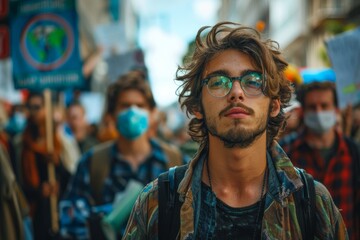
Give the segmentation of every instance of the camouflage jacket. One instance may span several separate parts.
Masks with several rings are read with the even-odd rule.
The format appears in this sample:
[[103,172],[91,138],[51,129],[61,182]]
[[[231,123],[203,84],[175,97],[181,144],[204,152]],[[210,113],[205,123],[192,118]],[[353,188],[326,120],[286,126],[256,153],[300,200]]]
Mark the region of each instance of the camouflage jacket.
[[[267,158],[269,171],[268,190],[265,201],[265,208],[262,223],[262,239],[302,239],[301,232],[297,218],[293,193],[303,186],[301,178],[295,170],[291,162],[279,145],[275,142],[268,150]],[[180,230],[178,235],[178,239],[211,239],[211,235],[214,231],[214,222],[216,210],[216,203],[213,204],[213,209],[205,225],[209,233],[207,236],[198,236],[197,232],[199,221],[199,215],[202,202],[201,199],[201,176],[204,159],[206,159],[207,155],[206,151],[199,151],[199,154],[191,161],[183,179],[180,184],[178,190],[180,195],[180,199],[183,203],[180,212]],[[156,179],[145,187],[139,196],[131,214],[123,239],[158,239],[158,218],[158,185]],[[340,213],[334,204],[328,190],[320,183],[315,181],[316,201],[316,222],[315,239],[348,239],[346,228]],[[212,199],[209,202],[217,202]],[[217,197],[213,194],[212,198]]]

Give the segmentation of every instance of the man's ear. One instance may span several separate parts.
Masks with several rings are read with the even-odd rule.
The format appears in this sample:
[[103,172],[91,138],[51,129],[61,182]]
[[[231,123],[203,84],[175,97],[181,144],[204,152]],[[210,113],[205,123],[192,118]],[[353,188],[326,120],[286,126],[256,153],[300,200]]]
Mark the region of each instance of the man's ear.
[[203,119],[203,115],[201,110],[199,109],[195,109],[193,112],[194,116],[198,119]]
[[270,116],[272,117],[276,117],[280,112],[280,100],[278,99],[273,99],[270,105]]

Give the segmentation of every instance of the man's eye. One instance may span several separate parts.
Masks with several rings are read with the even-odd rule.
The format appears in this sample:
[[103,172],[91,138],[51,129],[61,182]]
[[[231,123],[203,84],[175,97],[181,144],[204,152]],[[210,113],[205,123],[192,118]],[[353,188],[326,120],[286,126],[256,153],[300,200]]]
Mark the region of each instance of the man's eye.
[[246,87],[253,88],[257,88],[257,89],[261,87],[262,85],[262,81],[261,76],[260,76],[253,74],[249,74],[249,75],[244,77],[242,80]]
[[244,83],[246,83],[246,86],[254,88],[259,88],[261,85],[261,81],[257,80],[250,79],[252,80],[248,80]]
[[226,86],[228,81],[227,80],[225,77],[221,76],[214,76],[216,77],[211,77],[209,81],[209,87],[214,88],[220,88]]

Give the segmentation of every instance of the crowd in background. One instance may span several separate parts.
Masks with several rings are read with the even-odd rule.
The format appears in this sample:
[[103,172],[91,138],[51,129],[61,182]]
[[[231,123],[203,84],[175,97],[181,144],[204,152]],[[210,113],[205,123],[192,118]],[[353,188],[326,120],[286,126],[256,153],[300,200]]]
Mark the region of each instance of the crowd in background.
[[[21,103],[13,104],[6,103],[3,99],[0,105],[0,116],[1,170],[5,172],[3,164],[8,164],[14,174],[7,176],[11,183],[8,187],[7,191],[16,191],[6,197],[17,198],[17,208],[21,217],[21,222],[32,219],[27,225],[22,224],[22,229],[27,227],[34,233],[34,239],[48,239],[48,234],[43,229],[51,229],[50,222],[43,219],[49,219],[50,206],[48,201],[42,201],[54,195],[61,199],[72,177],[76,173],[79,161],[84,154],[97,145],[118,138],[119,134],[116,124],[110,113],[101,108],[97,111],[105,112],[100,123],[96,124],[89,124],[86,118],[86,110],[79,101],[75,100],[68,104],[59,103],[53,100],[54,107],[52,113],[54,134],[52,141],[54,146],[52,151],[48,152],[45,125],[46,113],[44,96],[42,93],[30,92]],[[196,153],[197,145],[188,135],[186,123],[175,131],[173,131],[167,127],[167,114],[157,109],[151,121],[147,135],[175,145],[186,155],[191,157]],[[280,143],[285,142],[290,135],[298,139],[304,135],[294,135],[307,127],[305,118],[304,99],[300,99],[302,86],[295,86],[294,95],[289,105],[285,110],[287,117],[287,125],[279,139]],[[346,109],[336,111],[336,131],[339,136],[345,136],[360,144],[360,103],[353,105],[348,105]],[[48,182],[47,164],[52,163],[55,167],[56,182]],[[9,235],[19,233],[13,225],[14,232],[12,234],[10,225],[5,225],[7,229],[2,229],[2,233],[7,231]],[[12,213],[2,213],[1,218],[11,218]],[[6,209],[4,204],[0,209]],[[0,228],[5,228],[3,223]],[[1,201],[5,198],[1,195]]]

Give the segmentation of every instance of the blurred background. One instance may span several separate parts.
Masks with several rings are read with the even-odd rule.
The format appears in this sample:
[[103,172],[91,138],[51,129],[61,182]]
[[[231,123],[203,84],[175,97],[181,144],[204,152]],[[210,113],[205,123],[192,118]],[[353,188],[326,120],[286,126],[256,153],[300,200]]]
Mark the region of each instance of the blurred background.
[[[57,94],[61,93],[61,101],[65,104],[75,98],[79,98],[86,109],[88,121],[95,124],[100,121],[104,102],[104,95],[107,85],[123,73],[132,69],[146,69],[159,108],[165,112],[178,113],[177,97],[175,93],[178,85],[174,80],[177,67],[191,51],[191,45],[197,31],[201,26],[214,24],[219,21],[233,21],[256,28],[267,37],[276,40],[279,44],[285,56],[291,65],[286,73],[290,81],[302,83],[308,73],[321,75],[323,70],[330,71],[330,77],[335,77],[325,44],[326,40],[342,33],[356,29],[360,23],[360,0],[240,0],[175,0],[171,1],[161,0],[84,0],[75,1],[12,0],[1,0],[1,22],[0,99],[8,105],[18,104],[26,100],[26,89],[42,89],[46,85],[26,85],[25,81],[34,76],[39,79],[45,70],[35,67],[36,72],[29,70],[22,61],[23,48],[32,46],[15,39],[25,31],[13,31],[22,27],[29,30],[37,23],[31,23],[32,17],[40,13],[57,12],[56,8],[62,5],[74,5],[74,9],[70,9],[71,15],[63,15],[65,19],[73,19],[69,23],[75,34],[73,39],[77,56],[70,56],[78,62],[72,65],[83,69],[79,74],[82,87],[62,85],[55,87]],[[169,116],[171,128],[177,128],[185,121],[181,118]],[[67,69],[56,69],[62,74]],[[31,48],[28,54],[32,55]]]
[[[193,157],[199,147],[187,133],[188,118],[179,107],[176,91],[180,85],[175,80],[176,69],[193,53],[196,32],[203,26],[211,26],[221,21],[231,21],[255,28],[266,38],[277,41],[289,65],[284,73],[295,89],[289,107],[285,109],[288,124],[283,134],[298,130],[302,123],[301,104],[296,100],[297,87],[315,81],[330,81],[335,83],[341,113],[337,115],[337,125],[346,136],[351,136],[360,144],[360,0],[117,0],[0,0],[0,159],[6,167],[0,166],[0,180],[5,173],[15,172],[9,178],[7,189],[14,189],[13,181],[31,185],[34,197],[42,197],[39,206],[48,206],[47,198],[51,198],[52,231],[58,233],[57,219],[70,223],[65,213],[58,218],[56,197],[65,190],[66,183],[75,172],[80,156],[99,143],[119,138],[114,117],[104,112],[107,87],[122,75],[130,71],[144,73],[150,84],[158,107],[148,135],[178,146],[182,153]],[[63,186],[56,184],[54,163],[64,165]],[[37,232],[43,233],[43,223],[49,223],[47,219],[34,212],[30,212],[40,227]],[[45,181],[40,184],[37,162],[42,162]],[[0,209],[10,209],[2,203],[9,202],[6,194],[6,200],[0,193]],[[81,210],[83,228],[89,212]],[[14,233],[20,232],[8,224],[9,220],[3,225],[5,230],[15,229]],[[0,239],[22,239],[5,237],[0,226]],[[79,214],[71,212],[76,220]]]

